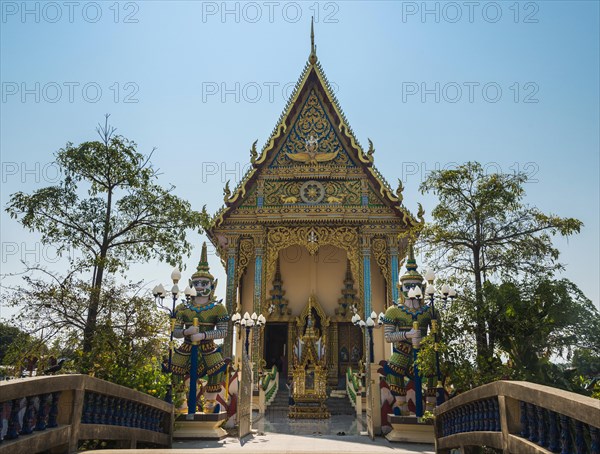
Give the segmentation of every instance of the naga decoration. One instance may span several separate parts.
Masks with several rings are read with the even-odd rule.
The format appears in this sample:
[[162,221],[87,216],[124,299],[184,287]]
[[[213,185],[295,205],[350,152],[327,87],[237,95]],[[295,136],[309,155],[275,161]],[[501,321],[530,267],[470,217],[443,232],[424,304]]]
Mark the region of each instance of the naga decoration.
[[250,152],[251,158],[251,162],[253,165],[256,161],[258,157],[258,153],[256,147],[258,140],[258,139],[253,142]]
[[396,195],[398,199],[399,205],[402,205],[404,196],[403,195],[404,187],[401,179],[399,177],[398,182],[398,186],[396,190]]
[[231,182],[228,180],[223,190],[224,200],[224,201],[226,204],[228,203],[231,196],[231,192],[229,184]]
[[369,147],[369,148],[367,152],[368,159],[372,162],[373,162],[373,156],[375,151],[373,143],[371,139],[368,139]]

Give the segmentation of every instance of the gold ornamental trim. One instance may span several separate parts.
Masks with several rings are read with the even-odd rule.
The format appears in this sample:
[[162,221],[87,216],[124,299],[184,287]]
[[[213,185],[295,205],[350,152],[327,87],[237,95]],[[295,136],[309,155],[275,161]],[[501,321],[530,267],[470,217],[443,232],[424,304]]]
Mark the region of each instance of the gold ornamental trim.
[[250,262],[254,257],[255,250],[253,238],[242,238],[239,243],[239,257],[237,261],[237,267],[236,278],[237,278],[236,287],[245,270]]
[[313,254],[317,252],[320,247],[326,245],[332,245],[341,249],[345,250],[354,276],[360,276],[359,240],[359,236],[357,228],[344,226],[340,227],[312,226],[289,227],[281,226],[268,229],[267,233],[266,276],[266,282],[272,282],[275,272],[277,260],[280,251],[292,245],[299,245],[303,246]]

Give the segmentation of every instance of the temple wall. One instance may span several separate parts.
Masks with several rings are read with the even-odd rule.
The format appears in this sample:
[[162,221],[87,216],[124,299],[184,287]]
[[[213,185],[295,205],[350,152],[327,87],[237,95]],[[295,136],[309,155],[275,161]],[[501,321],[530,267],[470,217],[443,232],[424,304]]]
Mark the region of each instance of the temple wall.
[[[318,254],[311,256],[306,248],[299,246],[291,246],[280,252],[280,262],[283,284],[293,317],[299,315],[306,305],[310,294],[314,293],[327,316],[334,316],[344,283],[346,267],[346,252],[333,246],[325,245],[319,248]],[[272,287],[272,283],[266,283],[267,296]]]
[[[320,246],[318,254],[311,256],[306,248],[298,245],[294,245],[280,252],[280,266],[285,296],[289,301],[289,306],[293,317],[298,316],[306,305],[311,293],[315,293],[318,301],[328,316],[334,317],[343,286],[346,270],[347,260],[345,251],[330,245]],[[386,285],[384,277],[374,258],[371,258],[371,291],[372,309],[378,314],[385,311],[387,306],[386,295]],[[241,304],[241,313],[254,311],[253,304],[255,262],[251,259],[244,274],[240,280],[239,297]],[[384,341],[383,329],[374,329],[374,354],[376,363],[383,359],[389,359],[391,352],[390,345]],[[269,297],[269,292],[272,288],[272,282],[266,282],[264,299]],[[357,291],[361,277],[354,276]]]

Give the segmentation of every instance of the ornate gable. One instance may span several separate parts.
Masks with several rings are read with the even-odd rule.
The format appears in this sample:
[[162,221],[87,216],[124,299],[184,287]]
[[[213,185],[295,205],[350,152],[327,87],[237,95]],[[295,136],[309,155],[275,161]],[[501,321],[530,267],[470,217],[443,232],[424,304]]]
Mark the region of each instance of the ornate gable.
[[418,221],[402,204],[402,185],[395,193],[374,166],[374,147],[370,140],[367,152],[363,151],[345,117],[317,59],[313,44],[312,52],[295,88],[273,132],[260,153],[256,149],[256,142],[252,145],[250,158],[252,167],[232,192],[227,184],[224,192],[225,206],[215,214],[207,231],[214,244],[217,231],[232,229],[250,230],[262,224],[272,225],[288,222],[317,222],[353,224],[387,225],[401,231],[417,224],[422,220],[421,209]]
[[288,134],[269,164],[269,170],[300,167],[306,172],[312,170],[322,169],[329,166],[342,167],[357,167],[342,144],[315,88],[311,88],[302,103],[301,109]]

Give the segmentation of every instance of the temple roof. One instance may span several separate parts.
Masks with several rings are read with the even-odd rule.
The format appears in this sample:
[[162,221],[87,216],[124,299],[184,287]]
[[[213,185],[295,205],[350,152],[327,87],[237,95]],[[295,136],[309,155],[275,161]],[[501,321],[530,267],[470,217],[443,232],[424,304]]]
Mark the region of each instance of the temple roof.
[[[224,224],[240,206],[249,209],[248,197],[256,197],[257,179],[262,178],[272,182],[278,175],[288,179],[321,180],[330,181],[361,177],[369,182],[371,193],[368,203],[376,208],[371,216],[395,219],[407,228],[422,222],[422,209],[419,204],[419,221],[402,204],[402,187],[401,182],[395,192],[374,165],[374,148],[370,139],[366,153],[357,139],[345,116],[318,60],[314,43],[314,32],[311,23],[311,51],[307,62],[289,99],[270,136],[259,153],[256,148],[256,141],[252,146],[250,160],[252,165],[232,192],[228,182],[224,190],[224,206],[212,217],[207,232],[211,238],[215,230]],[[326,205],[328,201],[334,205],[342,203],[337,189],[321,202]],[[307,127],[298,127],[298,122],[310,113],[312,122],[309,134]],[[292,195],[288,193],[288,203],[293,203],[315,207],[309,203],[302,204],[297,196],[298,187]],[[286,204],[286,194],[279,194],[282,204]],[[330,190],[320,188],[324,195],[328,195]],[[253,199],[252,203],[258,208],[263,207]],[[367,219],[370,213],[363,213]],[[362,192],[364,198],[365,191],[363,187]]]

